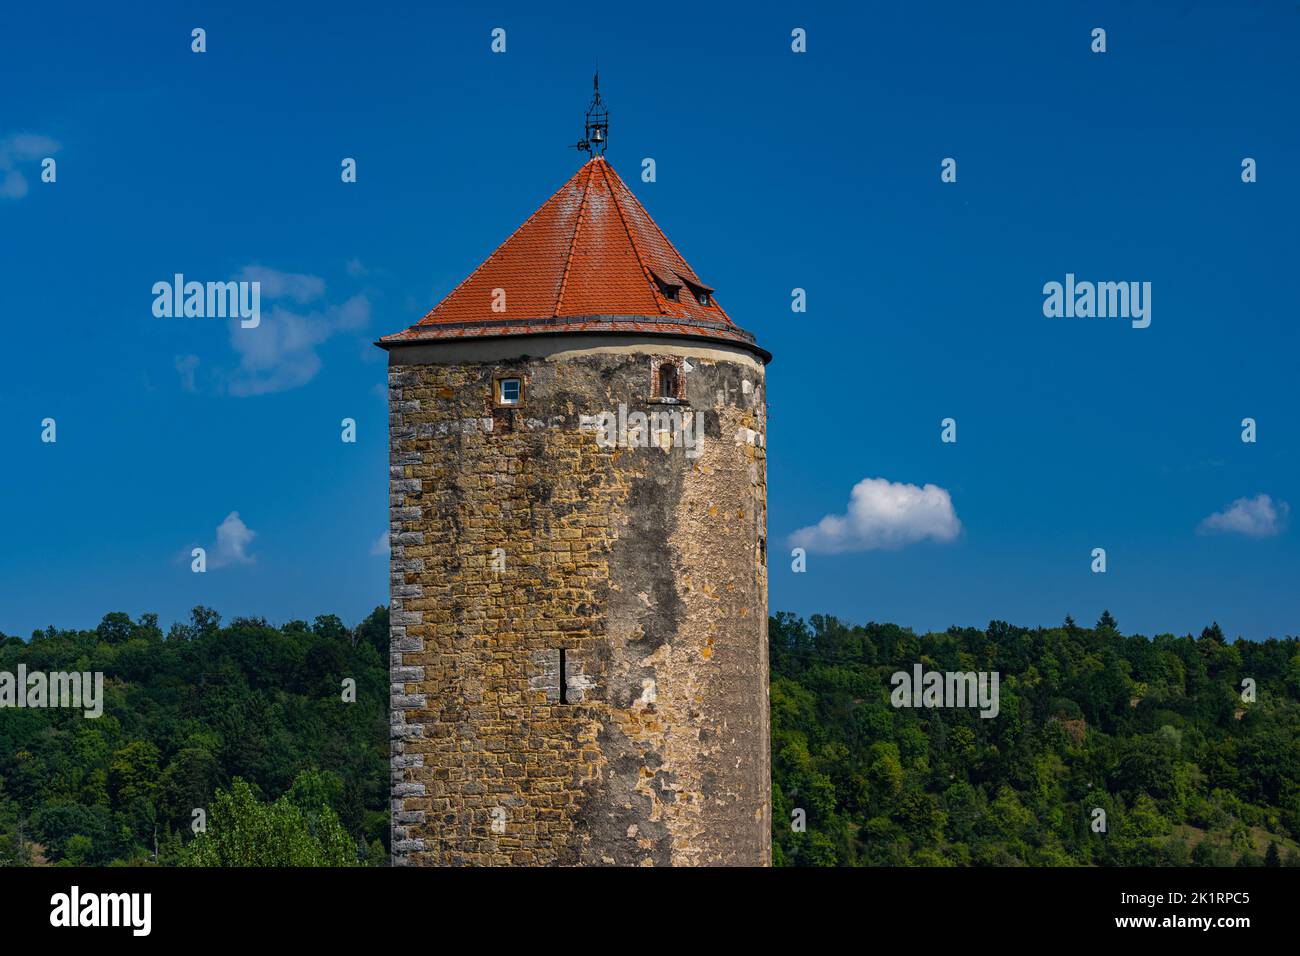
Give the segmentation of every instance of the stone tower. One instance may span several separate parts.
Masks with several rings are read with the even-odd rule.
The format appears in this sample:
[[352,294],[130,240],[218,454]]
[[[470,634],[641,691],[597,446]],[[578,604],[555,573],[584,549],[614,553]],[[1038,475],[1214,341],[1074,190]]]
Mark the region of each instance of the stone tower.
[[389,357],[393,856],[395,864],[769,865],[770,811],[764,372],[769,355],[738,327],[601,155],[595,155],[471,274],[415,326],[380,340]]

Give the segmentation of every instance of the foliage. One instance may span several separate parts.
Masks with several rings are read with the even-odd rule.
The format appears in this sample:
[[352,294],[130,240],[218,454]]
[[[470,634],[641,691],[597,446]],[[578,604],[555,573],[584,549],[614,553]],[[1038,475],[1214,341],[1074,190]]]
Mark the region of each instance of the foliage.
[[[87,719],[80,710],[0,708],[0,865],[57,864],[336,865],[386,862],[388,837],[388,611],[380,607],[351,632],[333,615],[273,627],[259,619],[237,619],[224,626],[215,611],[200,607],[164,636],[152,614],[133,621],[125,614],[109,614],[94,631],[45,629],[26,641],[0,634],[0,671],[87,671],[104,673],[104,716]],[[207,813],[207,836],[196,845],[192,829],[199,809]],[[344,703],[342,680],[356,680],[356,703]]]
[[[985,629],[956,629],[921,636],[892,624],[846,625],[830,617],[777,614],[770,622],[774,861],[786,865],[1285,865],[1300,861],[1300,703],[1300,640],[1227,641],[1216,623],[1199,636],[1124,637],[1109,611],[1092,630],[1068,620],[1060,629],[1025,629],[994,621]],[[928,671],[999,672],[1000,714],[989,720],[966,708],[896,708],[890,705],[891,675],[918,663]],[[1257,682],[1256,702],[1241,701],[1242,681],[1247,676]],[[1105,810],[1106,832],[1093,830],[1096,810]],[[805,830],[791,825],[795,809],[805,810]]]
[[343,828],[329,802],[329,787],[324,776],[314,771],[303,771],[288,792],[269,805],[259,802],[247,782],[236,777],[229,791],[220,789],[212,802],[212,811],[205,830],[182,851],[182,863],[187,866],[305,867],[310,866],[349,866],[358,863],[357,848]]
[[[830,617],[778,614],[770,620],[774,862],[784,865],[1032,865],[1300,865],[1300,640],[1228,641],[1217,623],[1193,636],[1124,636],[1108,611],[1094,628],[1023,629],[1003,623],[922,635],[889,623],[850,627]],[[103,717],[88,720],[79,711],[0,709],[0,865],[87,865],[306,866],[385,865],[388,855],[388,612],[380,607],[352,631],[333,615],[273,627],[258,619],[238,619],[225,626],[213,610],[196,607],[189,621],[162,633],[154,615],[109,614],[94,631],[39,631],[28,641],[0,636],[0,671],[100,671],[105,675]],[[890,675],[919,663],[927,670],[999,673],[1000,714],[987,720],[972,708],[893,708]],[[356,679],[356,703],[342,702],[342,679]],[[1244,678],[1255,680],[1256,700],[1242,702]],[[197,808],[206,812],[206,832],[193,836]],[[1099,810],[1105,812],[1106,832],[1093,830]]]

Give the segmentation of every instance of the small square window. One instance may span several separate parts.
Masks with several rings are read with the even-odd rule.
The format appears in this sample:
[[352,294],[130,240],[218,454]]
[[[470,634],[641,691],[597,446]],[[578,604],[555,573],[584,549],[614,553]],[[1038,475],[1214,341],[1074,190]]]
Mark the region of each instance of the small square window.
[[700,292],[696,294],[697,302],[702,306],[710,306],[710,295],[706,292]]
[[519,405],[522,397],[522,387],[520,378],[502,378],[497,380],[497,387],[496,402],[500,405]]

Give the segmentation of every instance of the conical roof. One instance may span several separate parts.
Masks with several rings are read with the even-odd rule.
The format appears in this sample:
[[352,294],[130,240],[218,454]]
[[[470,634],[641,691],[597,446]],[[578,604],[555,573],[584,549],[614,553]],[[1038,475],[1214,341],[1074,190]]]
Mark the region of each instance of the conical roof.
[[589,161],[423,319],[405,331],[381,338],[381,347],[459,339],[564,333],[654,334],[729,342],[749,348],[766,361],[771,357],[756,345],[752,335],[736,326],[713,296],[713,291],[691,268],[604,158],[598,155]]

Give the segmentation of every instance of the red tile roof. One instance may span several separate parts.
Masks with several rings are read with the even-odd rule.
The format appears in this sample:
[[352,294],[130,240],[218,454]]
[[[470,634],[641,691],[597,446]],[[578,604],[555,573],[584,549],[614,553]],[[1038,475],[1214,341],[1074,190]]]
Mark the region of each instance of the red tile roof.
[[[767,360],[770,356],[754,344],[753,336],[736,326],[713,297],[711,289],[694,272],[608,163],[599,155],[588,162],[427,315],[408,330],[383,337],[378,344],[384,347],[444,340],[553,333],[643,333],[719,340],[745,345]],[[492,311],[497,289],[504,291],[504,311]],[[696,291],[708,292],[709,305],[697,302]],[[664,292],[678,289],[675,301]]]

